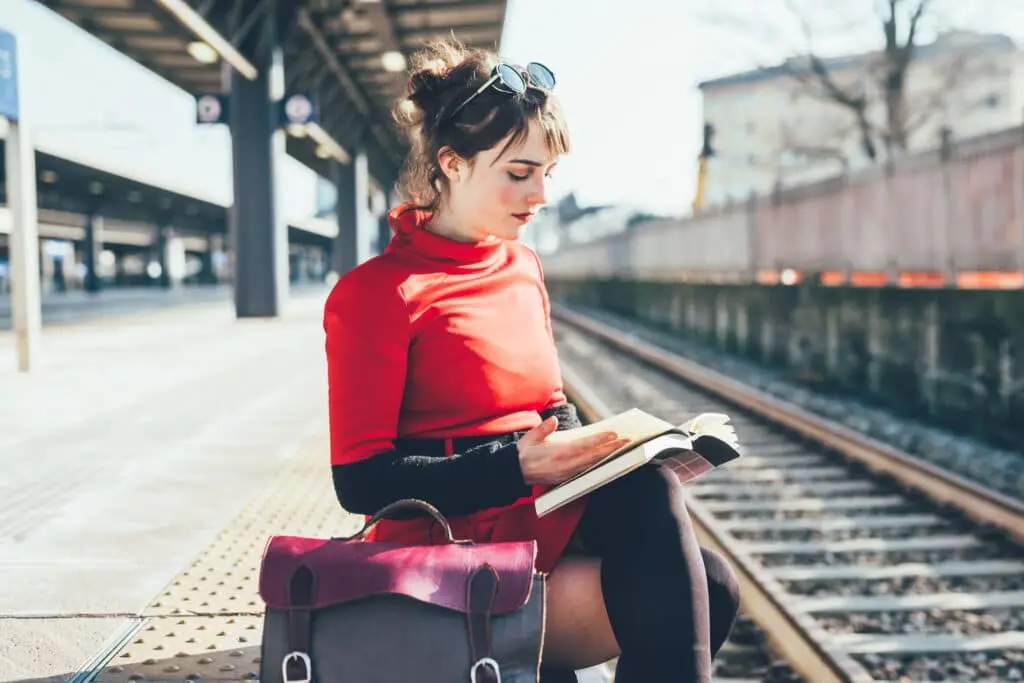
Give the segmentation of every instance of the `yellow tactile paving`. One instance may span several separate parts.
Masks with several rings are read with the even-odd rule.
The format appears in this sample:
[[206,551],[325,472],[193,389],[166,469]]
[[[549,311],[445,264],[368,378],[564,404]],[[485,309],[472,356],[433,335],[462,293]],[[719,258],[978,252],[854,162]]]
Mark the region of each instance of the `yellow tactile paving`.
[[[331,482],[326,435],[321,433],[313,437],[264,492],[254,496],[247,506],[190,564],[181,571],[141,613],[149,619],[140,631],[96,674],[96,683],[123,683],[127,681],[243,681],[257,678],[263,609],[257,590],[260,558],[268,537],[279,533],[325,537],[350,534],[359,528],[364,519],[343,513],[336,500]],[[224,495],[241,495],[228,480],[224,482]]]
[[244,681],[258,679],[261,618],[256,616],[234,617],[203,616],[199,617],[161,617],[150,621],[107,665],[95,679],[109,683],[126,683],[130,681],[209,681],[213,680]]

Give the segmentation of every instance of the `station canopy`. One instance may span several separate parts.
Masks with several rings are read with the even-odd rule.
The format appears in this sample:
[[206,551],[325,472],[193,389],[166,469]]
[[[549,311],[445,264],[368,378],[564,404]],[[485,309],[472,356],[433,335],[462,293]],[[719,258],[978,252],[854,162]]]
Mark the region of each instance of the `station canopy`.
[[275,11],[284,63],[286,93],[316,93],[320,112],[319,123],[305,136],[288,135],[288,152],[299,161],[328,177],[327,159],[333,156],[344,163],[358,147],[366,150],[372,176],[383,185],[394,181],[406,152],[406,143],[393,126],[390,110],[403,88],[408,59],[414,51],[435,37],[453,35],[469,46],[499,49],[506,11],[505,0],[38,0],[46,6],[130,58],[192,94],[227,92],[229,67],[250,78],[256,72],[241,46],[269,11]]

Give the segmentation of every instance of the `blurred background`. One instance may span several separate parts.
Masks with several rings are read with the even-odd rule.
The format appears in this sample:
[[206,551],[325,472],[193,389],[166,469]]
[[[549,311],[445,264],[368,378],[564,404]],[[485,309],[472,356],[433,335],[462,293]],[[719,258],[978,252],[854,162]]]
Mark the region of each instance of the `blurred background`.
[[[777,576],[789,574],[788,599],[831,591],[853,615],[827,647],[860,657],[861,673],[826,680],[1021,681],[1024,668],[1024,550],[1004,532],[1024,516],[1024,0],[0,0],[0,681],[254,680],[261,605],[254,582],[267,533],[326,536],[355,531],[329,487],[322,300],[336,278],[380,252],[391,237],[386,217],[407,149],[388,117],[415,50],[438,35],[497,50],[510,63],[543,62],[555,72],[574,147],[551,180],[547,204],[523,238],[540,253],[555,315],[559,354],[616,409],[639,405],[684,416],[706,401],[665,390],[665,378],[582,335],[601,321],[636,346],[641,340],[718,372],[726,394],[743,387],[784,404],[831,421],[831,438],[781,444],[762,434],[763,457],[750,460],[763,500],[749,500],[753,481],[709,479],[708,497],[725,496],[719,539],[746,523]],[[788,630],[761,636],[745,616],[715,677],[724,683],[796,683],[809,657],[759,649],[768,639],[785,646]],[[825,467],[810,441],[847,455],[850,431],[885,443],[868,468]],[[880,462],[905,463],[908,453],[928,475],[911,473],[910,489],[860,479]],[[919,481],[935,478],[943,517],[914,515]],[[956,490],[985,499],[977,508],[946,497],[950,475],[973,483]],[[580,681],[607,681],[610,671],[598,666]],[[752,518],[724,520],[734,506]],[[968,528],[961,507],[984,524]]]
[[[546,253],[569,241],[586,241],[653,217],[679,217],[775,190],[859,171],[938,148],[944,138],[953,143],[1020,126],[1024,117],[1024,64],[1018,44],[1024,35],[1021,0],[993,0],[981,3],[858,0],[840,6],[812,0],[735,0],[728,2],[635,0],[626,6],[610,0],[512,0],[506,3],[447,3],[430,18],[403,10],[395,21],[404,54],[426,39],[465,25],[462,37],[494,46],[498,20],[501,50],[510,61],[545,61],[558,74],[558,94],[570,116],[575,150],[560,166],[552,184],[550,211],[530,228],[528,240]],[[164,10],[128,11],[125,3],[3,0],[0,23],[19,38],[21,99],[39,150],[51,164],[40,163],[44,291],[83,288],[87,270],[79,239],[62,239],[58,227],[81,227],[83,211],[62,211],[69,194],[104,197],[102,174],[114,174],[136,185],[163,189],[191,199],[208,222],[225,221],[233,199],[230,126],[197,124],[197,93],[225,91],[216,51],[202,45]],[[166,226],[185,236],[184,253],[175,241],[167,264],[134,249],[160,209],[126,187],[124,195],[151,210],[136,218],[114,210],[103,211],[105,235],[96,249],[96,276],[105,285],[146,285],[167,275],[190,282],[230,280],[226,247],[217,238],[203,246],[186,226]],[[335,185],[325,164],[316,169],[290,153],[275,167],[281,214],[297,238],[292,260],[292,279],[321,278],[326,268],[314,257],[297,254],[335,226]],[[284,69],[289,88],[318,95],[321,121],[332,121],[350,103],[332,98],[334,76],[317,59],[308,34],[298,29],[286,38]],[[310,3],[328,41],[335,35],[339,55],[365,48],[342,37],[367,22],[358,3]],[[384,81],[374,72],[371,80],[378,116],[401,78]],[[376,232],[366,229],[359,242],[360,260],[378,249]],[[0,236],[0,291],[6,291],[8,256]],[[359,78],[373,70],[362,53],[348,69]],[[233,3],[225,1],[192,5],[215,13]],[[0,235],[10,228],[0,213]],[[74,165],[62,175],[53,165]],[[709,157],[698,161],[707,139]]]

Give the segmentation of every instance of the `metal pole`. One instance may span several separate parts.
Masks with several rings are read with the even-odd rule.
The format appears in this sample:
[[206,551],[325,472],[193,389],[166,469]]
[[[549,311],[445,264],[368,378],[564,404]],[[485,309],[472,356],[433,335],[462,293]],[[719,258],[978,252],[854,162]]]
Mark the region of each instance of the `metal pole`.
[[19,371],[28,373],[38,362],[41,332],[41,313],[37,211],[34,150],[28,130],[23,123],[10,123],[6,144],[6,163],[7,195],[12,218],[12,229],[10,247],[12,283],[11,288],[12,323],[15,336]]
[[19,372],[29,372],[38,361],[41,332],[41,313],[35,158],[35,152],[30,133],[21,109],[17,86],[18,56],[17,42],[12,34],[0,29],[0,116],[9,122],[5,148],[7,197],[12,219],[10,246],[12,283],[11,288],[12,318]]

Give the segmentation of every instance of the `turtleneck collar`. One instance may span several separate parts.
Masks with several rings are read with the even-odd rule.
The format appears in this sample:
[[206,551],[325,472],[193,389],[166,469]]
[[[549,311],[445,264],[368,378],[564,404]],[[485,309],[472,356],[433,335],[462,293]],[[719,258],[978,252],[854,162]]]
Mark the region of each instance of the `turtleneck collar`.
[[404,251],[431,260],[459,266],[489,265],[504,249],[504,240],[492,238],[476,242],[461,242],[440,235],[425,229],[433,215],[430,210],[410,204],[402,204],[392,209],[388,215],[389,223],[395,235],[387,247],[388,251]]

